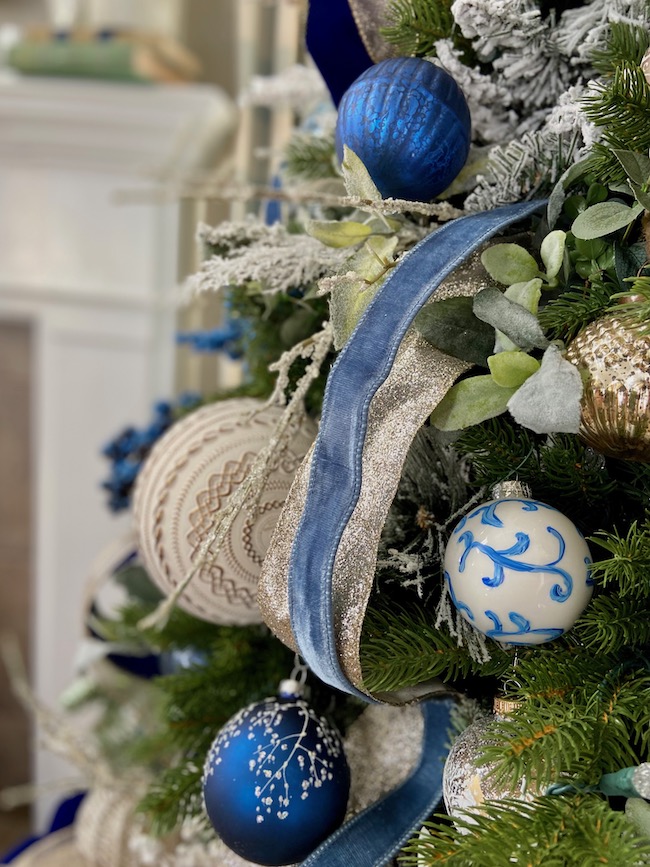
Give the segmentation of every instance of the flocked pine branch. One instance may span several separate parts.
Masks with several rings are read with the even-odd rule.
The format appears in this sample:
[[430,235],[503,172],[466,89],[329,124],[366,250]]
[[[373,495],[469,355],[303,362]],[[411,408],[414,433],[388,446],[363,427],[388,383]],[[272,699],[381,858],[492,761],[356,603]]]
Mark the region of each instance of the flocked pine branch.
[[590,160],[591,169],[603,184],[626,181],[625,171],[612,151],[616,149],[631,150],[646,155],[650,147],[650,126],[647,121],[650,113],[650,86],[642,70],[637,64],[627,61],[619,65],[611,78],[601,80],[593,85],[592,92],[584,99],[584,112],[598,126],[603,128],[602,141],[595,144]]
[[[345,255],[345,251],[325,247],[319,242],[307,235],[290,233],[283,224],[277,223],[257,230],[255,239],[244,245],[229,249],[220,255],[216,254],[204,261],[199,271],[186,280],[186,291],[191,295],[209,291],[216,291],[229,286],[253,283],[266,293],[272,294],[306,287],[314,283],[341,262]],[[210,244],[219,244],[222,240],[217,231],[216,235],[207,234],[206,241]]]
[[335,163],[336,159],[333,134],[313,135],[302,132],[298,132],[293,135],[285,148],[286,172],[288,178],[295,178],[305,181],[310,181],[341,177]]

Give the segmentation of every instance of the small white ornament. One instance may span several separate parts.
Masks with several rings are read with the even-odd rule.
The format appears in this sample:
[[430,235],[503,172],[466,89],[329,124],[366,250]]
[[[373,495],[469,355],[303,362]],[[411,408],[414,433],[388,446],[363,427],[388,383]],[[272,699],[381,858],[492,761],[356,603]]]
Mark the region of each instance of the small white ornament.
[[[207,405],[175,423],[155,445],[138,477],[134,494],[134,513],[141,559],[149,575],[165,594],[169,594],[185,578],[212,528],[214,517],[223,508],[247,475],[255,458],[271,439],[282,411],[279,407],[267,407],[260,412],[262,402],[247,398],[236,398]],[[273,531],[294,476],[316,434],[316,424],[307,419],[297,431],[275,467],[268,474],[255,516],[244,507],[237,516],[217,556],[206,561],[177,602],[185,611],[210,622],[239,625],[262,622],[256,599],[258,577]]]
[[491,500],[471,510],[454,529],[447,545],[444,562],[445,578],[451,598],[461,614],[475,628],[489,637],[508,644],[537,644],[555,639],[571,628],[590,600],[593,588],[589,574],[590,552],[582,534],[569,519],[553,507],[524,497]]

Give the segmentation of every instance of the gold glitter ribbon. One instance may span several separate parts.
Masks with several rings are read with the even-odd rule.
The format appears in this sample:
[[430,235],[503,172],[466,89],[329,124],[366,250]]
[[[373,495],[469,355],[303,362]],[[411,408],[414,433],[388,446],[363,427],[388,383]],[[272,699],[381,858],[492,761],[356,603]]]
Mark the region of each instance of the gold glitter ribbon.
[[[365,613],[374,582],[378,548],[384,524],[399,484],[405,459],[416,433],[459,376],[470,368],[469,364],[440,352],[411,328],[403,340],[388,377],[377,391],[370,405],[367,430],[363,448],[361,489],[358,501],[339,544],[332,574],[332,595],[334,607],[334,628],[341,667],[355,687],[370,696],[363,682],[360,658],[360,643]],[[292,545],[300,522],[309,481],[311,451],[295,477],[265,558],[258,587],[258,602],[264,620],[280,640],[296,651],[297,647],[290,623],[288,577]],[[436,295],[436,300],[452,296],[476,294],[481,287],[479,254],[475,253],[468,262],[443,284]],[[403,703],[432,692],[430,682],[417,688],[373,697],[391,703]]]
[[388,58],[396,56],[396,49],[385,40],[380,33],[380,28],[388,25],[387,12],[390,0],[348,0],[350,8],[360,36],[369,55],[375,63]]
[[[370,406],[367,431],[363,450],[361,491],[357,504],[341,538],[333,570],[332,585],[335,631],[341,667],[354,686],[369,695],[363,684],[360,659],[360,642],[365,612],[374,581],[378,546],[382,530],[400,480],[405,459],[415,434],[461,373],[471,366],[441,353],[412,330],[403,341],[388,378],[377,392]],[[288,575],[292,544],[298,528],[306,496],[309,477],[309,457],[303,464],[294,480],[264,562],[258,589],[258,602],[265,622],[285,644],[297,650],[289,618]]]

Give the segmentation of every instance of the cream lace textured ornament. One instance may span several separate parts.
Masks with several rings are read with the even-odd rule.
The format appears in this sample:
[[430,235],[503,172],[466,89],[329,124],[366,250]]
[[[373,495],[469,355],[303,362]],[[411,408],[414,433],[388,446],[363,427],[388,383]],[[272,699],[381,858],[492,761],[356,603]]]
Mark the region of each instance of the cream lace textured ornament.
[[129,838],[132,830],[136,808],[140,796],[126,791],[122,788],[102,787],[93,788],[82,801],[74,825],[76,845],[79,852],[86,861],[96,867],[137,867],[138,861],[132,857],[129,851]]
[[282,412],[282,408],[265,406],[260,401],[239,398],[209,404],[174,424],[153,448],[137,481],[134,497],[134,513],[142,561],[149,575],[167,596],[196,568],[196,574],[177,601],[180,607],[201,619],[222,624],[244,625],[261,621],[256,601],[258,575],[279,514],[294,476],[316,433],[316,425],[304,416],[292,432],[288,446],[278,452],[254,487],[262,493],[239,509],[215,557],[211,555],[209,542],[216,516],[222,514],[239,488],[251,480],[251,468],[258,454],[272,439]]
[[85,859],[79,852],[74,839],[73,829],[66,827],[33,844],[13,862],[14,867],[95,867],[94,863]]

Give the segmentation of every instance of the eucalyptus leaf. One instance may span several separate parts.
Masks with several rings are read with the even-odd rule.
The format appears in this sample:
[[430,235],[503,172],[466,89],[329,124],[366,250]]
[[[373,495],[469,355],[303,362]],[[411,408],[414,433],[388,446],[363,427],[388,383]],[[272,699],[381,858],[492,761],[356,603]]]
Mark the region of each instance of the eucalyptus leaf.
[[494,331],[491,326],[477,318],[473,312],[473,298],[464,296],[457,296],[428,304],[419,312],[414,321],[414,326],[429,343],[444,352],[457,358],[486,367],[488,355],[492,352],[494,341]]
[[645,210],[650,210],[650,193],[645,189],[645,185],[641,185],[631,182],[631,186],[637,201],[643,206]]
[[612,149],[612,151],[623,167],[629,179],[634,183],[640,185],[647,183],[650,178],[650,158],[646,155],[631,150],[617,149]]
[[496,288],[490,287],[480,291],[474,298],[473,311],[478,318],[499,330],[519,348],[528,351],[534,348],[544,348],[548,346],[548,342],[536,317],[518,303],[512,301]]
[[548,278],[555,278],[562,268],[564,253],[566,242],[566,232],[559,230],[554,230],[545,237],[541,245],[540,254],[546,269],[546,274]]
[[539,268],[531,254],[518,244],[504,243],[494,245],[486,249],[481,255],[481,261],[491,277],[498,282],[507,285],[517,282],[530,280],[539,274]]
[[564,358],[556,345],[551,344],[544,353],[540,369],[526,380],[510,399],[507,407],[516,422],[540,434],[547,434],[559,432],[577,433],[580,425],[580,401],[583,390],[582,380],[578,369]]
[[562,210],[566,196],[566,192],[576,180],[580,179],[588,170],[588,165],[586,159],[570,166],[559,179],[549,197],[547,208],[547,221],[550,228],[553,228]]
[[496,384],[491,375],[481,375],[462,380],[450,389],[431,415],[431,423],[438,429],[444,431],[454,431],[463,429],[503,413],[516,389],[502,387]]
[[396,236],[371,236],[366,242],[346,263],[347,274],[341,276],[338,287],[332,292],[330,303],[331,320],[333,328],[335,349],[340,349],[348,339],[359,319],[374,296],[393,263],[398,240]]
[[349,196],[355,196],[365,200],[378,201],[382,200],[381,194],[372,179],[367,169],[361,159],[351,149],[344,145],[344,154],[341,166],[345,185]]
[[[539,302],[541,295],[542,280],[538,277],[528,281],[513,284],[505,290],[504,295],[509,300],[518,304],[533,314],[537,314]],[[502,331],[496,328],[496,336],[494,346],[494,352],[499,353],[505,351],[519,350],[518,345],[507,337]]]
[[620,202],[608,201],[595,204],[579,214],[573,223],[571,230],[576,238],[587,240],[602,237],[624,228],[636,219],[643,210],[643,206],[638,203],[631,207]]
[[335,220],[329,221],[311,220],[306,223],[306,232],[329,247],[342,248],[356,245],[366,240],[373,231],[369,225],[353,221],[339,221]]
[[615,268],[617,279],[621,282],[630,277],[634,277],[647,262],[647,254],[644,242],[641,241],[629,246],[621,244],[614,244],[615,264]]
[[505,351],[488,357],[488,366],[494,380],[499,386],[507,388],[517,388],[521,385],[540,368],[540,364],[535,358],[521,351]]
[[507,299],[520,305],[533,314],[537,314],[539,303],[541,296],[541,288],[543,284],[541,278],[535,278],[525,282],[515,283],[508,287],[503,294]]

